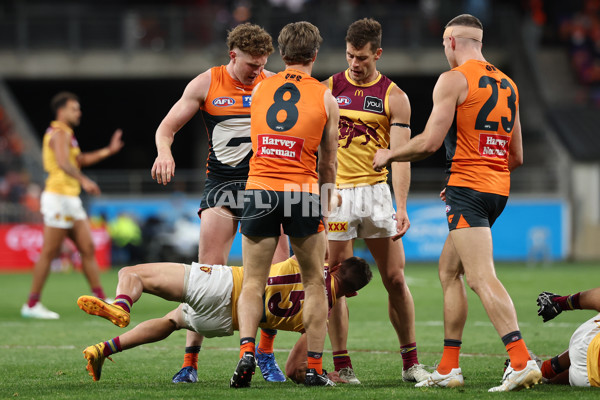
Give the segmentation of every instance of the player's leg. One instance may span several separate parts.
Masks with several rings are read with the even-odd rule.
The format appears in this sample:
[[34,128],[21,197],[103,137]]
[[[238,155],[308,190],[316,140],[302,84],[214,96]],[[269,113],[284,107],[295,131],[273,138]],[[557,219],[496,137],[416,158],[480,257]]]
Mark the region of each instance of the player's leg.
[[439,278],[443,289],[444,307],[444,345],[442,357],[439,364],[427,380],[416,385],[420,387],[455,387],[464,385],[464,381],[459,364],[459,357],[464,326],[466,322],[468,307],[465,287],[463,278],[464,272],[450,236],[447,237],[439,261]]
[[[345,297],[340,297],[330,312],[328,327],[328,332],[332,348],[335,371],[338,373],[342,383],[361,384],[354,372],[353,366],[347,348],[347,343],[349,324],[349,313],[347,303]],[[335,265],[353,255],[352,240],[329,240],[328,244],[329,248],[329,265]]]
[[81,296],[78,300],[78,306],[88,314],[100,316],[112,322],[117,326],[124,327],[129,324],[131,307],[141,297],[142,293],[149,293],[171,301],[182,302],[184,297],[184,282],[185,268],[183,264],[175,263],[150,263],[121,268],[119,272],[119,279],[116,291],[116,296],[114,304],[109,304],[94,296]]
[[88,364],[86,368],[95,381],[100,380],[104,360],[113,354],[145,344],[162,340],[169,336],[172,332],[183,327],[185,324],[181,316],[180,305],[177,309],[173,310],[162,318],[147,320],[137,325],[132,329],[117,337],[88,347],[83,351],[84,357],[88,360]]
[[539,359],[535,361],[539,363],[543,378],[543,383],[548,384],[556,384],[569,385],[569,373],[570,363],[569,350],[565,350],[564,352],[550,359],[543,361]]
[[67,234],[67,229],[52,227],[44,224],[43,233],[43,242],[41,252],[38,260],[35,264],[33,270],[33,277],[27,304],[22,305],[21,313],[22,317],[48,319],[58,319],[60,315],[45,308],[40,301],[42,291],[50,271],[51,261],[58,255],[64,240]]
[[82,269],[89,283],[93,295],[99,298],[105,299],[106,297],[100,279],[99,268],[96,261],[95,250],[95,246],[93,242],[89,220],[86,218],[74,221],[73,228],[69,232],[69,236],[75,244],[81,255]]
[[305,385],[329,386],[336,385],[323,375],[322,364],[322,356],[327,327],[326,328],[328,310],[324,284],[323,267],[327,243],[325,231],[302,237],[290,237],[292,248],[300,266],[302,281],[304,287],[305,297],[303,308],[303,323],[307,336],[307,350],[308,362]]
[[244,264],[244,271],[243,282],[238,302],[238,308],[237,313],[238,317],[240,340],[240,359],[233,376],[230,381],[230,387],[239,388],[249,386],[255,370],[255,353],[256,333],[263,311],[263,296],[273,256],[278,240],[278,236],[249,236],[243,235],[242,242],[242,249]]
[[491,229],[487,227],[473,227],[451,230],[450,235],[463,266],[468,284],[480,298],[488,316],[501,338],[506,348],[510,358],[510,368],[514,373],[510,380],[504,379],[502,385],[490,389],[490,391],[501,391],[516,390],[536,384],[541,378],[541,373],[535,362],[531,360],[526,346],[519,330],[515,308],[507,291],[496,276],[493,260],[492,241]]
[[405,279],[404,272],[405,260],[403,246],[401,240],[393,241],[391,237],[381,238],[364,239],[366,244],[374,258],[379,270],[385,287],[388,293],[388,306],[390,320],[397,334],[400,344],[403,363],[403,379],[407,381],[418,382],[425,380],[429,375],[422,364],[418,362],[417,346],[415,332],[415,315],[413,298]]

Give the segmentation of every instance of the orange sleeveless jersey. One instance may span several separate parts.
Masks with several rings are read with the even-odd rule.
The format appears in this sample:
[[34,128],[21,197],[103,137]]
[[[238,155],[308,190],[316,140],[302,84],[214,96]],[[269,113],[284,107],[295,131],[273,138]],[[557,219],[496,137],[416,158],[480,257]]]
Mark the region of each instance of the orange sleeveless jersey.
[[480,192],[492,193],[508,197],[510,189],[510,174],[508,167],[509,146],[519,104],[519,97],[517,87],[509,77],[488,62],[470,60],[452,70],[462,72],[468,83],[468,93],[464,102],[457,107],[453,125],[445,139],[446,152],[448,164],[448,186],[467,187]]
[[251,111],[251,130],[253,155],[250,161],[250,170],[246,189],[265,189],[279,191],[300,191],[318,193],[318,175],[316,169],[316,156],[328,116],[324,104],[324,94],[327,88],[309,75],[292,69],[287,69],[263,81],[253,95]]
[[256,84],[267,78],[263,72],[257,77],[253,85],[246,85],[232,78],[226,70],[226,65],[211,68],[211,82],[205,101],[201,108],[208,136],[209,151],[207,161],[207,176],[223,181],[236,180],[243,180],[247,178],[252,146],[250,135],[250,111],[252,91]]
[[[265,290],[263,318],[258,325],[262,328],[300,332],[304,332],[303,319],[304,290],[301,281],[299,263],[291,258],[285,261],[272,265]],[[232,267],[233,282],[232,297],[232,323],[235,330],[239,329],[237,314],[237,303],[241,289],[243,278],[243,267]],[[335,290],[334,280],[329,273],[328,269],[325,269],[325,287],[329,310],[337,302]]]

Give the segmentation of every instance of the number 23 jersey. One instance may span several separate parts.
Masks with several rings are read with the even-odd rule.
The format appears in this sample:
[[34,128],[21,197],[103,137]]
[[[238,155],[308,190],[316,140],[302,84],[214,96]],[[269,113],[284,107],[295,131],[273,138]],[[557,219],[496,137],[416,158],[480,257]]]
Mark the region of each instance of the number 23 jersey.
[[[259,326],[263,328],[300,332],[304,331],[302,316],[304,297],[304,291],[301,281],[299,265],[297,261],[291,258],[283,262],[272,265],[263,297],[264,305],[263,314]],[[233,267],[232,313],[234,330],[238,330],[237,303],[241,289],[244,269]],[[333,280],[327,269],[325,269],[325,286],[329,310],[336,302],[336,294]]]
[[509,147],[518,110],[519,98],[517,87],[509,77],[488,62],[475,60],[470,60],[452,70],[461,72],[468,81],[468,93],[463,103],[457,106],[454,122],[445,139],[446,155],[448,166],[448,186],[467,187],[480,192],[492,193],[508,197],[510,189],[510,174],[508,167]]

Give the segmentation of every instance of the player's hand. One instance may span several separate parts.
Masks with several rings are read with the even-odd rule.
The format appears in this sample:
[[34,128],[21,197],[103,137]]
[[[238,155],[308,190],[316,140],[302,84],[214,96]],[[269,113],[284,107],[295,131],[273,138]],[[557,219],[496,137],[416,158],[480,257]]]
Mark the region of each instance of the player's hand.
[[403,237],[410,227],[410,222],[406,211],[402,210],[393,215],[396,221],[397,233],[392,238],[393,242]]
[[82,189],[87,193],[91,195],[97,196],[101,194],[100,188],[99,187],[95,182],[88,178],[84,176],[83,176],[80,181]]
[[335,383],[349,383],[348,381],[341,378],[340,377],[338,372],[336,371],[332,371],[334,372],[327,373],[327,377],[332,381]]
[[387,149],[379,149],[376,153],[373,160],[373,166],[374,170],[379,172],[383,168],[387,165],[389,164],[389,160],[391,155],[391,150]]
[[444,202],[446,202],[446,188],[442,189],[442,190],[439,195],[440,199]]
[[538,312],[538,316],[542,316],[544,323],[553,319],[562,312],[562,309],[558,303],[553,300],[555,297],[559,297],[559,295],[549,292],[543,292],[538,295],[537,301],[537,305],[539,306]]
[[116,129],[112,136],[108,147],[111,155],[115,154],[121,150],[125,143],[121,140],[122,136],[122,132],[123,133],[121,129]]
[[152,179],[156,180],[158,184],[168,185],[166,184],[172,180],[170,179],[174,176],[175,168],[175,163],[171,153],[165,155],[160,153],[155,160],[154,164],[152,168],[151,173]]

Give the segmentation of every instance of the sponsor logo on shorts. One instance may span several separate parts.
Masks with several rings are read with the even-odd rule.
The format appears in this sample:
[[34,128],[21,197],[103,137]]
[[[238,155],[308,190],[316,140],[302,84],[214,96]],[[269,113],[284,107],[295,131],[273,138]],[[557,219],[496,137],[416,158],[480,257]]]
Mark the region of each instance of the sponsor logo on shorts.
[[379,98],[372,96],[366,96],[364,100],[364,102],[363,109],[367,111],[371,111],[379,113],[383,113],[383,100]]
[[235,100],[233,98],[229,97],[218,97],[212,101],[212,104],[217,107],[227,107],[231,106],[235,104]]
[[347,106],[351,104],[352,102],[352,101],[349,97],[345,96],[338,96],[336,99],[339,106]]
[[329,232],[347,232],[348,230],[348,222],[328,222]]
[[482,157],[494,158],[503,159],[508,159],[508,149],[510,141],[510,137],[505,135],[501,135],[481,133],[479,137],[479,152]]
[[248,108],[251,106],[251,102],[252,96],[250,95],[243,95],[242,98],[243,102],[243,106],[244,108]]
[[212,267],[208,266],[200,266],[200,270],[205,273],[210,275],[212,272]]
[[445,212],[446,214],[450,212],[451,211],[451,207],[450,205],[446,205],[445,210]]
[[258,147],[256,157],[262,157],[284,159],[295,161],[300,161],[302,150],[304,143],[304,139],[286,135],[264,134],[258,134]]

